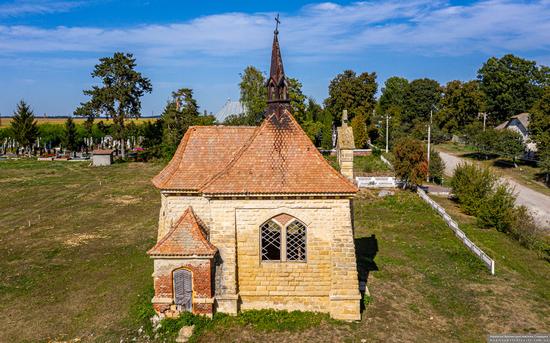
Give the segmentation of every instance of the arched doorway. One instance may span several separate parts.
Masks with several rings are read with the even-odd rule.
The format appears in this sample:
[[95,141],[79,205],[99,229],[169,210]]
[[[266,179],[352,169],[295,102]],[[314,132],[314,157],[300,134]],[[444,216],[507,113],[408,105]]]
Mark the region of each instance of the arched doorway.
[[173,272],[173,279],[174,301],[178,311],[192,311],[192,295],[193,291],[192,282],[192,274],[189,270],[183,269],[178,269]]

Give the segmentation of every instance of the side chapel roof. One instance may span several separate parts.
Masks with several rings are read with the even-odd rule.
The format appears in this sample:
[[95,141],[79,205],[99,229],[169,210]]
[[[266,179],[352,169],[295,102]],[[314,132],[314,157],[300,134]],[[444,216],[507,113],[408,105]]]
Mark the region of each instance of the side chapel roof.
[[190,206],[187,209],[175,224],[171,228],[167,234],[152,248],[147,253],[151,256],[214,256],[218,249],[208,241],[203,230],[200,225],[198,219]]

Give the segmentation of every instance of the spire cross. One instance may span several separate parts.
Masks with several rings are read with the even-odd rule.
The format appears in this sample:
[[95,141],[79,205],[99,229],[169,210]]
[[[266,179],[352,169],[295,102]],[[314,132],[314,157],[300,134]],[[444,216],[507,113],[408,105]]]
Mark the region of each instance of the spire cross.
[[278,34],[278,27],[280,23],[279,14],[277,14],[276,18],[275,16],[276,25],[275,34]]

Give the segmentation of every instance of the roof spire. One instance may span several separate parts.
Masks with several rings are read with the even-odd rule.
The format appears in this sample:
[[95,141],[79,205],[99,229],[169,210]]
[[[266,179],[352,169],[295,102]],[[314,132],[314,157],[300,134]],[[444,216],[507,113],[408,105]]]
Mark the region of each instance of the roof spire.
[[273,40],[270,73],[267,83],[268,91],[268,111],[267,115],[271,114],[275,110],[282,108],[288,109],[290,101],[288,93],[288,84],[284,73],[284,69],[278,39],[278,27],[280,23],[279,15],[278,13],[275,19],[276,23]]
[[279,12],[275,18],[276,23],[276,27],[274,33],[276,36],[278,33],[278,26],[280,23],[279,14]]

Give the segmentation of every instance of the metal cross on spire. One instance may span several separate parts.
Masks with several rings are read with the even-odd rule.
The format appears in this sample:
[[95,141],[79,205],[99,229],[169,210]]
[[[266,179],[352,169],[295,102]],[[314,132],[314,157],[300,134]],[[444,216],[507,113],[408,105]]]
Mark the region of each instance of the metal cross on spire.
[[275,32],[273,33],[278,34],[278,27],[280,23],[279,14],[279,12],[275,18],[276,24]]

